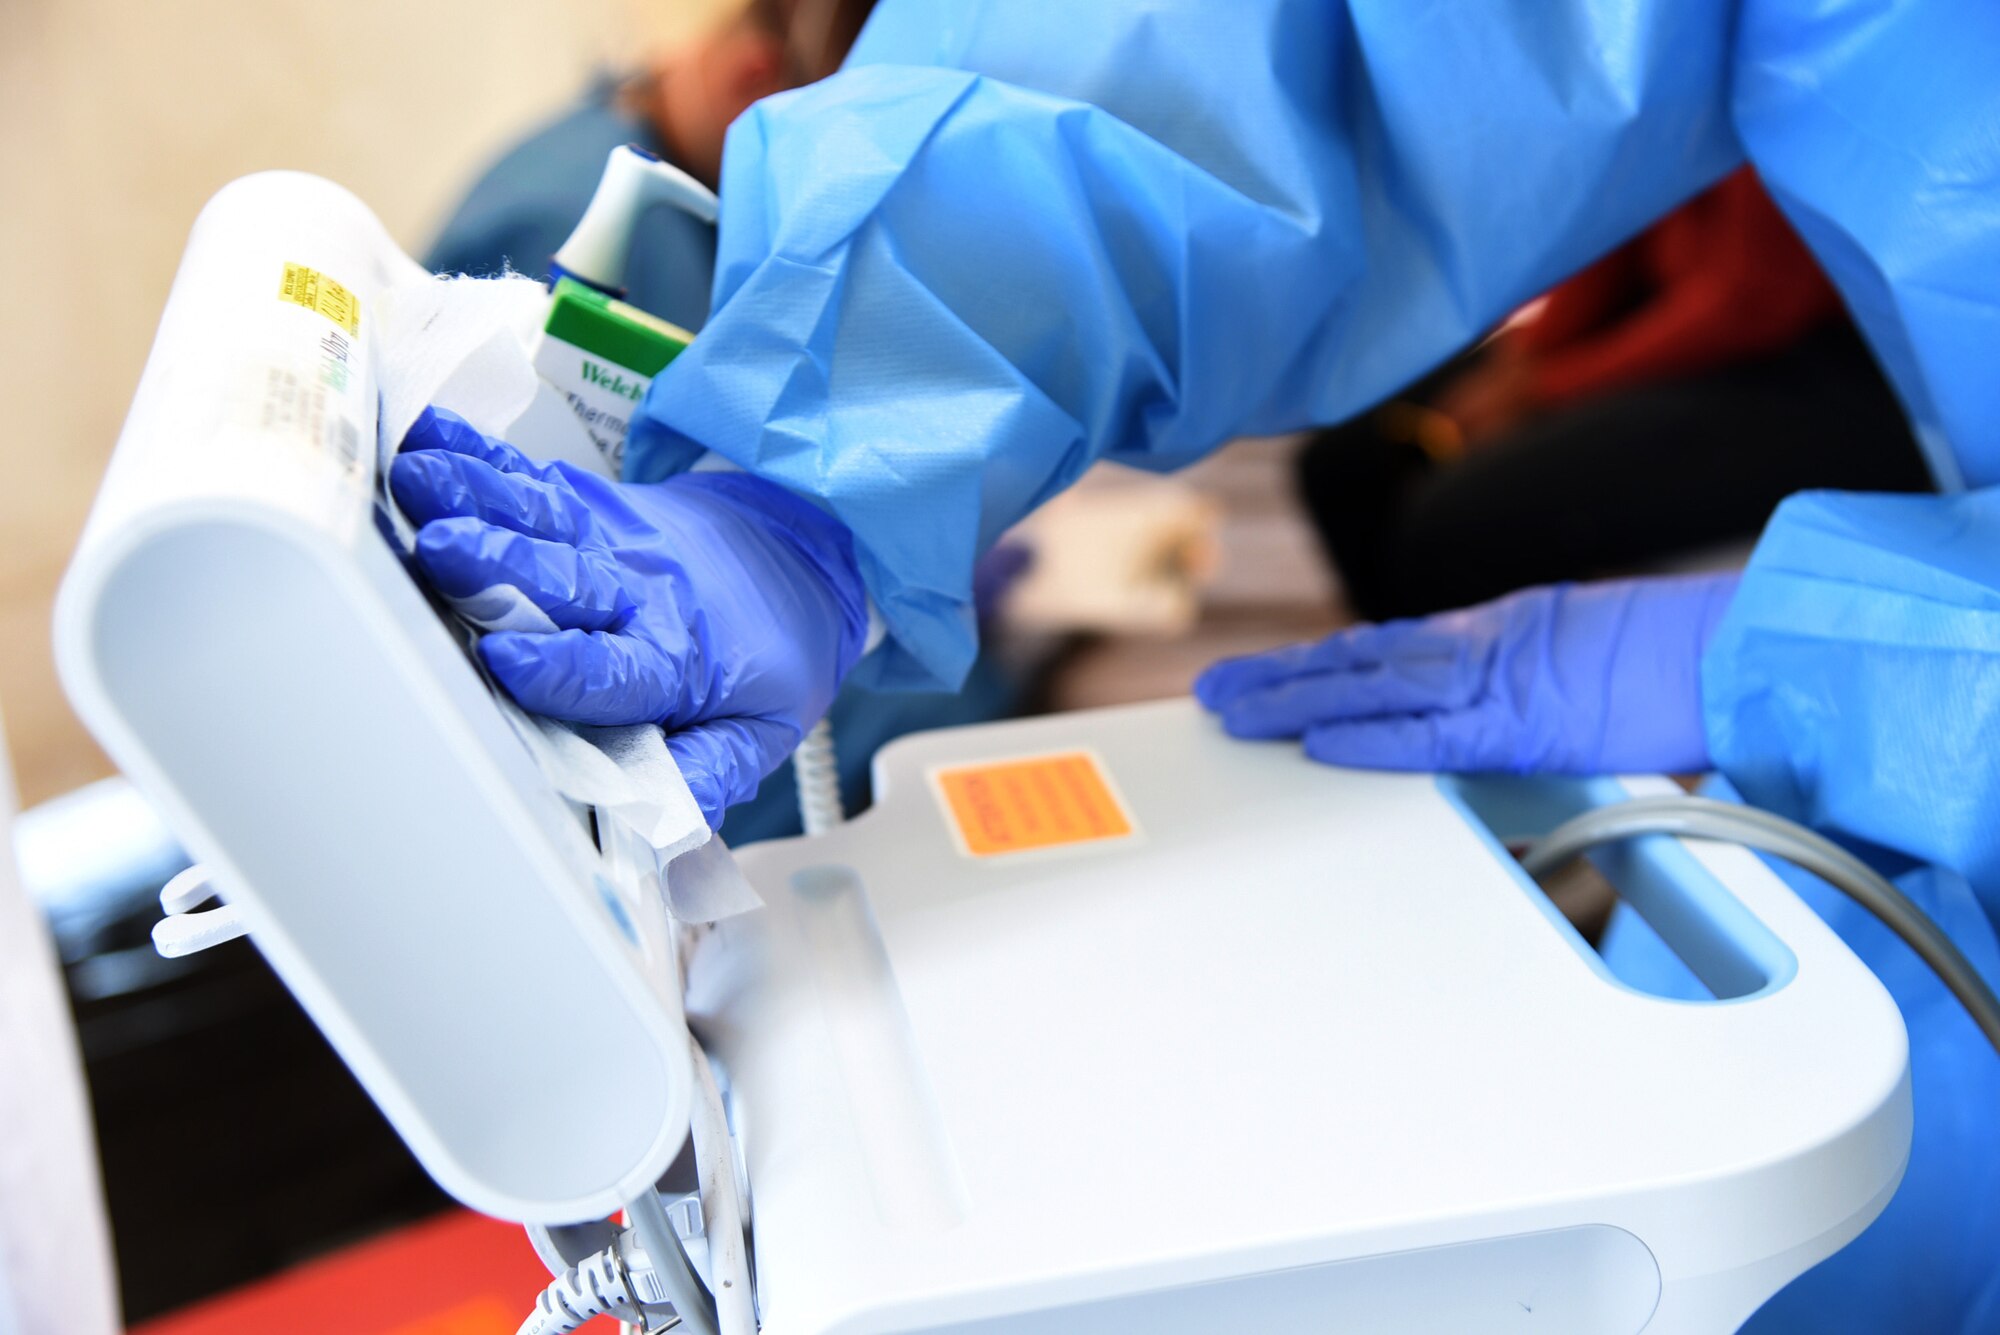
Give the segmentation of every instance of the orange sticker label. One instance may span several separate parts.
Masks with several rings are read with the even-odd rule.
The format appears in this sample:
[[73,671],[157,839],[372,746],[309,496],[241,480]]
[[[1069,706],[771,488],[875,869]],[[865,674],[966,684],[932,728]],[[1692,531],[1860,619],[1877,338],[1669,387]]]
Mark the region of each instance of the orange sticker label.
[[1136,829],[1097,757],[1088,751],[1077,751],[938,769],[931,775],[964,852],[981,857],[1130,837]]

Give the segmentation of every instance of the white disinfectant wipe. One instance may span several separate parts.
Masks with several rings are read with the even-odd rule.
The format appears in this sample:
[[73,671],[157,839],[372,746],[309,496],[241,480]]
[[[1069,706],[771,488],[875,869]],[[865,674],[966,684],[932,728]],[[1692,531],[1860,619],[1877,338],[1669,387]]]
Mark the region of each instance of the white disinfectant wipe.
[[[448,408],[485,433],[507,439],[536,458],[560,457],[602,471],[604,464],[572,413],[534,414],[535,440],[514,438],[543,386],[525,350],[536,336],[549,299],[542,285],[520,276],[491,279],[424,277],[397,286],[383,304],[378,372],[382,403],[378,449],[384,476],[405,432],[427,404]],[[617,819],[652,847],[659,859],[671,906],[682,920],[708,921],[756,907],[759,900],[738,874],[666,873],[667,863],[711,841],[711,832],[656,726],[588,727],[532,716],[496,692],[503,713],[550,782],[562,795]],[[480,630],[554,631],[555,625],[517,589],[497,585],[469,598],[450,600],[453,611]],[[391,504],[392,517],[406,546],[415,537],[407,519]],[[728,864],[727,858],[701,860],[703,869]],[[574,439],[548,440],[550,432],[569,433]]]

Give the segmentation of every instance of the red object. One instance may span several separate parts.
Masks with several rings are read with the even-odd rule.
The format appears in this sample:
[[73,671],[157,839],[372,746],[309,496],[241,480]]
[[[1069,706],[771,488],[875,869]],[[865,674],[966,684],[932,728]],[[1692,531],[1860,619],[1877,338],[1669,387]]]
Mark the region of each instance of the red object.
[[1529,362],[1531,395],[1538,404],[1553,404],[1618,387],[1704,371],[1781,350],[1841,310],[1840,297],[1747,166],[1685,204],[1623,247],[1553,289],[1540,316],[1503,336]]
[[[422,1335],[514,1335],[550,1278],[519,1226],[457,1210],[301,1265],[271,1278],[132,1328],[129,1335]],[[593,1335],[612,1335],[617,1323],[602,1318],[584,1328]]]

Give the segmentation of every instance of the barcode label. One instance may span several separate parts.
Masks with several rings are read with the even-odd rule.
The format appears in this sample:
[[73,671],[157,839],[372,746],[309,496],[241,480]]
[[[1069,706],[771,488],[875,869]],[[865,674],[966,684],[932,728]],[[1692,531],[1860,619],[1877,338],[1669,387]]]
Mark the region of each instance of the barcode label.
[[361,434],[355,424],[345,416],[335,416],[329,420],[329,450],[344,469],[351,474],[358,473],[361,467]]
[[267,369],[257,426],[268,433],[290,436],[329,458],[344,475],[358,478],[367,468],[362,449],[362,433],[346,412],[344,403],[332,393],[322,378],[309,379],[287,368],[274,366]]

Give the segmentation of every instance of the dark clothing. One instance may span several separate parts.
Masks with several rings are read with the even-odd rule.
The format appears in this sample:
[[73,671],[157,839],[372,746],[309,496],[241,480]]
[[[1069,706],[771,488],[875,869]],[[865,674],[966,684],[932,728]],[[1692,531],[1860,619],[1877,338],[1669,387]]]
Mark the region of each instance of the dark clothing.
[[[1353,612],[1372,620],[1411,616],[1463,606],[1539,583],[1623,573],[1698,549],[1755,537],[1781,499],[1799,490],[1929,491],[1930,479],[1896,398],[1850,323],[1823,324],[1784,352],[1691,376],[1603,393],[1547,412],[1451,463],[1438,464],[1414,444],[1394,437],[1395,412],[1381,409],[1315,435],[1297,461],[1300,488],[1326,550],[1341,572]],[[1405,396],[1422,403],[1455,373],[1450,367]]]
[[[620,79],[599,76],[576,107],[528,134],[485,169],[442,229],[424,261],[434,271],[490,276],[507,269],[546,279],[550,257],[569,236],[593,194],[611,150],[631,142],[672,161],[656,129],[619,105]],[[626,272],[626,300],[689,330],[698,330],[707,318],[715,258],[715,228],[666,204],[648,209],[636,229]]]

